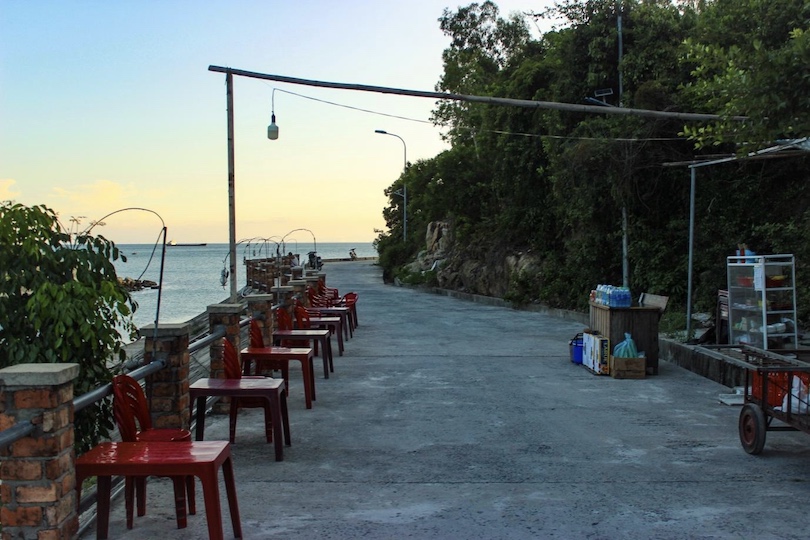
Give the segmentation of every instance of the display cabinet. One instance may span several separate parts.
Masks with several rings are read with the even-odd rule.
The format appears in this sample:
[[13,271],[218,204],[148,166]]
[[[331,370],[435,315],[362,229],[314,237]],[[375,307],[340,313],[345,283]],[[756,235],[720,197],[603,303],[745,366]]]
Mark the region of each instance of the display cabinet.
[[730,344],[744,344],[763,349],[794,349],[798,347],[798,334],[796,326],[795,260],[792,254],[771,255],[732,256],[727,258],[728,294],[728,332]]

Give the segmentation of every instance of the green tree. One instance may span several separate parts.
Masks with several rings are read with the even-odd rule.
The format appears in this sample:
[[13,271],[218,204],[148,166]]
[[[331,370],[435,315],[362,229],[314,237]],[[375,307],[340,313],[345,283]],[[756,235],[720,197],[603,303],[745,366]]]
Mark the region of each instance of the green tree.
[[[771,145],[776,139],[806,136],[810,128],[810,43],[810,4],[804,0],[716,0],[707,3],[701,14],[695,35],[686,41],[685,64],[691,67],[691,79],[684,83],[685,94],[695,110],[703,109],[724,115],[724,119],[707,126],[687,126],[685,130],[700,146],[715,145],[726,142],[739,144],[741,153]],[[744,122],[733,120],[733,116],[748,117]]]
[[[79,396],[111,380],[114,367],[124,360],[123,337],[134,338],[137,332],[130,316],[136,307],[129,294],[118,280],[113,262],[119,258],[126,260],[112,242],[102,237],[66,230],[60,223],[56,214],[44,205],[29,207],[7,201],[0,203],[0,335],[0,367],[23,363],[79,363],[80,373],[74,389]],[[75,415],[77,451],[87,450],[113,427],[109,401],[105,400],[95,407],[90,407]]]

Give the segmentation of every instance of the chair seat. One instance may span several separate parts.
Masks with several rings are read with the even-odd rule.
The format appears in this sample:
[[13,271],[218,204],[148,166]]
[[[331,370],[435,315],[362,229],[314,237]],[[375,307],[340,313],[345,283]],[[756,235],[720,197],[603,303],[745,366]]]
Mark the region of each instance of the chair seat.
[[[139,383],[130,376],[122,374],[114,377],[112,382],[114,399],[113,404],[114,416],[123,442],[186,442],[192,440],[190,431],[179,428],[153,428],[146,398]],[[196,513],[193,476],[179,476],[171,475],[175,489],[176,520],[178,528],[185,528],[187,524],[186,509],[187,503],[189,515]],[[137,505],[137,516],[144,516],[146,512],[146,477],[126,477],[125,482],[125,503],[127,528],[132,529],[134,508]]]

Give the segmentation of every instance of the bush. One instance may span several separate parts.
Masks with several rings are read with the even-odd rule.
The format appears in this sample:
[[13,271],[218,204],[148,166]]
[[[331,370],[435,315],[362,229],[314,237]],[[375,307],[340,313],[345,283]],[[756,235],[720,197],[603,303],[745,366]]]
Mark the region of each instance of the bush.
[[[84,233],[70,232],[63,228],[53,210],[43,206],[27,207],[7,201],[0,203],[0,339],[0,367],[23,363],[78,363],[81,371],[74,387],[77,396],[111,381],[114,366],[126,358],[122,338],[133,339],[137,333],[131,315],[137,307],[117,277],[113,261],[124,258],[111,241]],[[76,452],[87,450],[108,434],[113,425],[109,399],[76,414]]]

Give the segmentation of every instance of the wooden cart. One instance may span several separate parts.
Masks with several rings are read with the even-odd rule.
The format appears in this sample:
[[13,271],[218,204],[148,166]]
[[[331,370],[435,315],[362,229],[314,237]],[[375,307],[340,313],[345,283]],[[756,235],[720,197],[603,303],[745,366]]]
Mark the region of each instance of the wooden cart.
[[745,370],[745,387],[744,402],[738,422],[739,435],[742,447],[747,453],[756,455],[763,451],[767,431],[801,431],[810,434],[810,398],[808,390],[810,383],[810,350],[779,350],[778,353],[748,346],[728,346],[708,347],[708,349],[722,355],[724,360]]

